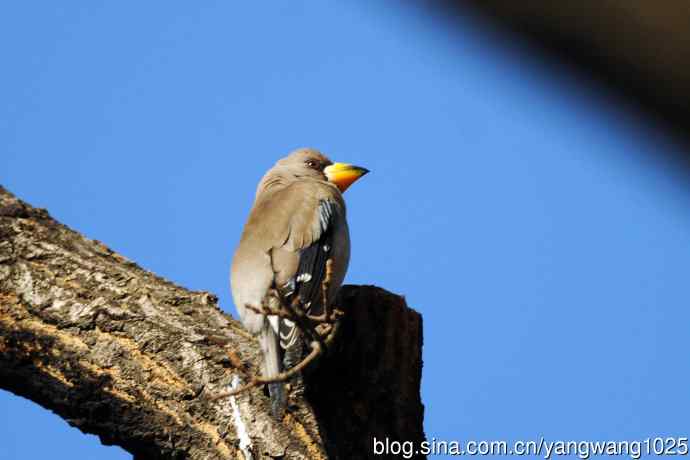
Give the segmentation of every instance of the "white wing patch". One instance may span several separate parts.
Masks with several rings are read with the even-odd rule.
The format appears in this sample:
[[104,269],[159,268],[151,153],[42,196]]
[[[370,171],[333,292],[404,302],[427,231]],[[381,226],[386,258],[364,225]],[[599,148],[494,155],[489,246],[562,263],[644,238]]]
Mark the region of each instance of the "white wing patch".
[[330,223],[330,220],[333,214],[333,203],[327,200],[326,201],[322,201],[319,207],[319,219],[321,232],[325,232],[328,227]]
[[311,281],[312,277],[312,275],[308,273],[303,273],[299,275],[298,275],[296,279],[297,282],[306,282],[304,283]]
[[288,332],[280,331],[280,344],[283,349],[287,349],[295,345],[299,336],[298,330],[293,322],[283,317],[282,321]]

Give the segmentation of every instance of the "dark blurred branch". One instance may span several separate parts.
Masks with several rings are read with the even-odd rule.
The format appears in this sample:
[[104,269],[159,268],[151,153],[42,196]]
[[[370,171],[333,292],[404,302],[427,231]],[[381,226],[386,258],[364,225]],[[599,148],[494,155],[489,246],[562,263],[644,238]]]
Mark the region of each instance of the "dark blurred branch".
[[607,83],[610,87],[634,101],[648,113],[658,116],[686,141],[690,139],[690,12],[690,3],[679,0],[670,0],[657,2],[645,0],[585,0],[570,2],[560,2],[548,0],[509,1],[501,0],[456,0],[436,3],[446,8],[471,9],[483,12],[514,32],[529,38],[551,56],[567,62]]

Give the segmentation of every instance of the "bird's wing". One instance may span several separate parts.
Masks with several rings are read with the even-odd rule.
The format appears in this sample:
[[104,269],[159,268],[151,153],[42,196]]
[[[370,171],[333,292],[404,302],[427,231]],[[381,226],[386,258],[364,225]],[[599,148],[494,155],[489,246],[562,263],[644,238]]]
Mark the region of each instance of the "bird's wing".
[[308,245],[298,250],[299,258],[298,267],[290,282],[293,296],[298,295],[301,303],[304,308],[311,311],[321,304],[321,286],[326,274],[327,261],[335,243],[333,239],[338,221],[341,217],[335,203],[328,200],[321,200],[317,209],[319,229],[313,236],[319,236]]
[[[310,313],[320,314],[322,306],[322,283],[326,275],[327,261],[334,248],[339,242],[334,240],[338,226],[344,221],[344,205],[338,193],[331,187],[307,182],[294,184],[272,198],[277,203],[282,203],[280,207],[282,212],[289,212],[290,216],[285,234],[271,250],[271,256],[274,273],[275,286],[285,302],[290,302],[297,296],[302,307]],[[284,347],[295,341],[295,327],[288,322],[283,321],[281,327],[281,336]]]
[[280,205],[281,211],[290,213],[284,235],[274,245],[271,252],[276,287],[286,296],[298,295],[303,306],[316,305],[319,301],[321,283],[325,275],[326,264],[333,246],[339,242],[333,240],[337,226],[344,220],[344,205],[339,195],[329,186],[317,183],[301,182],[288,187],[274,198]]

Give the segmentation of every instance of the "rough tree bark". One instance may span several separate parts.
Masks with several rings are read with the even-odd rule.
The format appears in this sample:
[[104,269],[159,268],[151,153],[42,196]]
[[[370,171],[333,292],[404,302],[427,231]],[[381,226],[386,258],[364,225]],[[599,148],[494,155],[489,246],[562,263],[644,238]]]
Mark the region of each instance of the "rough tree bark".
[[344,286],[338,303],[346,312],[340,336],[327,356],[306,376],[308,391],[280,422],[271,418],[264,389],[258,388],[221,401],[212,399],[234,382],[244,381],[259,368],[259,350],[253,338],[218,308],[216,297],[206,292],[191,292],[144,270],[97,241],[89,240],[52,219],[46,211],[30,207],[0,187],[0,387],[32,400],[53,411],[84,432],[97,434],[105,445],[118,445],[141,459],[223,459],[232,458],[345,459],[370,458],[372,437],[423,441],[423,408],[420,398],[422,323],[420,315],[406,306],[404,299],[374,287]]

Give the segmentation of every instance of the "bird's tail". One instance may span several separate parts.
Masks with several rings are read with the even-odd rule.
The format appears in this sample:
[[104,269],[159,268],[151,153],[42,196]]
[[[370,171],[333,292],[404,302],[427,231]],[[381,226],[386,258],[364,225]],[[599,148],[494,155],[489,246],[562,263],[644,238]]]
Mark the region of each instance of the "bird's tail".
[[[280,347],[284,350],[283,363],[284,369],[289,370],[301,362],[303,355],[304,341],[300,330],[295,323],[287,319],[282,319],[279,326],[280,338]],[[300,372],[291,378],[289,382],[290,386],[290,392],[296,396],[304,393],[305,389],[304,382]]]
[[[264,377],[271,378],[277,376],[281,371],[281,360],[278,334],[271,325],[268,319],[266,319],[262,328],[259,339],[264,358]],[[271,408],[273,415],[277,418],[282,418],[286,405],[286,394],[284,385],[281,381],[274,383],[269,383],[268,386],[271,402]]]

